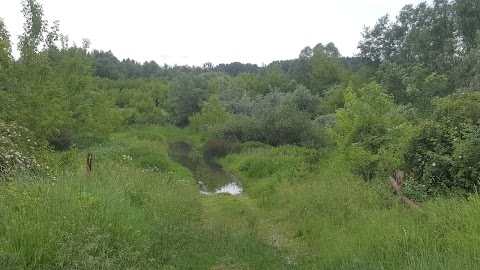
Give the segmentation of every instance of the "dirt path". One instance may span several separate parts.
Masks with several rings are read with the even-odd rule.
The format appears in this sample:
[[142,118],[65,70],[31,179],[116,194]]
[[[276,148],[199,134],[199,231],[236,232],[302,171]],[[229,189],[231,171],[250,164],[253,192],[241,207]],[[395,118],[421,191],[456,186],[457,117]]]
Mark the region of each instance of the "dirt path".
[[296,239],[294,233],[290,233],[288,229],[278,222],[272,214],[257,206],[253,200],[244,195],[233,196],[231,195],[217,195],[213,196],[205,196],[202,198],[203,214],[202,224],[208,228],[219,227],[231,231],[232,233],[245,232],[253,233],[266,243],[285,252],[285,260],[288,264],[293,266],[297,264],[300,256],[305,255],[306,249],[300,241]]

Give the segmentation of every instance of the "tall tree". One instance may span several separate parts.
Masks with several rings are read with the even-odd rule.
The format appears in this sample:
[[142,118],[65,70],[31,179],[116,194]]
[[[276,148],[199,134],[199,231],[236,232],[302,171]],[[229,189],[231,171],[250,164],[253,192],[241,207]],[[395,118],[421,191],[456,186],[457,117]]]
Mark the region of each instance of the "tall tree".
[[5,119],[5,113],[10,110],[9,106],[11,106],[8,100],[8,95],[6,91],[7,87],[7,83],[11,80],[11,76],[7,73],[11,67],[12,61],[10,37],[9,33],[6,28],[4,22],[2,18],[0,18],[0,104],[3,104],[0,107],[0,119]]
[[357,47],[360,49],[360,56],[368,59],[377,64],[379,64],[381,60],[388,59],[393,53],[393,45],[388,38],[389,37],[388,32],[390,25],[390,20],[388,14],[379,19],[373,28],[365,27],[362,33],[362,40]]
[[313,49],[308,46],[301,50],[301,51],[298,58],[292,63],[290,68],[288,72],[293,79],[299,83],[309,87],[310,83],[308,75],[310,72],[312,67],[311,63],[311,59],[313,55]]
[[188,124],[188,118],[195,113],[200,112],[200,103],[206,99],[206,90],[200,88],[196,85],[192,76],[183,73],[178,76],[172,81],[169,93],[168,102],[171,120],[173,124],[180,126],[184,126]]
[[334,57],[330,57],[326,54],[324,50],[316,50],[311,60],[312,69],[309,74],[309,80],[310,84],[309,87],[313,92],[317,94],[322,95],[331,87],[344,81],[346,75],[346,71],[341,62],[340,59]]
[[111,51],[101,51],[93,50],[93,54],[95,61],[94,65],[95,75],[100,77],[112,79],[114,80],[122,78],[122,75],[120,67],[120,62]]
[[6,27],[2,18],[0,18],[0,73],[5,69],[9,67],[12,61],[12,52],[11,48],[10,35]]
[[158,64],[154,61],[153,60],[151,61],[147,61],[143,63],[142,68],[142,77],[148,78],[151,77],[155,76],[160,68]]
[[27,63],[33,63],[36,55],[39,49],[40,44],[44,41],[44,33],[46,32],[47,24],[43,19],[43,9],[41,5],[35,0],[23,0],[22,3],[23,8],[22,10],[25,20],[26,20],[23,27],[24,33],[20,36],[19,45],[19,49],[21,53],[22,59]]
[[460,32],[463,45],[464,48],[468,50],[472,48],[477,46],[478,42],[478,35],[477,33],[480,29],[480,3],[476,0],[456,0],[454,4],[458,28],[459,32]]

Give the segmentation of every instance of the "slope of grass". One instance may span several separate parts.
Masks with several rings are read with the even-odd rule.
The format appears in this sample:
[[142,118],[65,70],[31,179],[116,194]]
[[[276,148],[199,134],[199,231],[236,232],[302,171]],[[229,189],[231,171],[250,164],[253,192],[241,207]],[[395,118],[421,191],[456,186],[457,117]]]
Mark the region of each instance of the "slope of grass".
[[[168,139],[179,137],[174,135],[170,137],[161,132],[163,128],[153,127],[122,131],[115,135],[113,141],[94,146],[84,151],[74,150],[52,156],[52,162],[59,164],[54,170],[55,180],[49,179],[35,182],[31,179],[18,179],[0,188],[0,221],[0,269],[217,269],[283,269],[282,251],[267,244],[248,228],[229,228],[214,220],[204,221],[204,206],[196,184],[188,170],[170,161],[166,152]],[[87,150],[94,153],[94,168],[91,176],[87,178],[84,168],[84,159]],[[169,127],[171,134],[183,132]]]
[[298,264],[298,268],[337,269],[476,269],[480,259],[480,225],[477,221],[480,217],[480,201],[478,196],[472,196],[469,200],[447,199],[439,199],[423,204],[424,214],[417,213],[401,204],[391,191],[386,180],[366,182],[349,173],[348,166],[333,154],[315,154],[310,151],[291,146],[275,148],[254,148],[229,156],[223,160],[224,165],[241,179],[245,185],[246,194],[254,200],[261,209],[267,210],[290,241],[297,242],[302,252]]

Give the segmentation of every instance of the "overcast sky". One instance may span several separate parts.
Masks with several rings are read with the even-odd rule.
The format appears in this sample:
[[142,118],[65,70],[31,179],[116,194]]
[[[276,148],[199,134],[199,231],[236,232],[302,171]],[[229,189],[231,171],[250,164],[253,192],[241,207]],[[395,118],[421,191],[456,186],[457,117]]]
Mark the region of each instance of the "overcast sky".
[[[267,64],[275,60],[283,60],[296,58],[304,47],[324,43],[333,42],[339,49],[342,56],[351,56],[357,52],[356,48],[364,25],[372,27],[378,18],[389,13],[393,19],[405,4],[419,4],[422,0],[279,0],[275,1],[257,0],[230,1],[224,0],[39,0],[44,10],[44,18],[51,24],[56,20],[60,20],[60,30],[80,46],[84,37],[91,41],[91,48],[101,50],[111,50],[119,59],[130,58],[140,62],[155,60],[158,64],[179,65],[200,65],[208,61],[214,64],[235,62]],[[0,15],[4,20],[14,42],[22,31],[23,21],[21,0],[0,0]]]

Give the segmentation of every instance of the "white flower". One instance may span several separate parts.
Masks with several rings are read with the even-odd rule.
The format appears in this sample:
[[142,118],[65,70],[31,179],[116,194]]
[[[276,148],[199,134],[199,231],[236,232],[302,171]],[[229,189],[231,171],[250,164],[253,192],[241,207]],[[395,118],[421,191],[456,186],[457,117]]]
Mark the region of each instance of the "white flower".
[[432,166],[435,167],[436,165],[435,161],[434,163],[433,161]]

